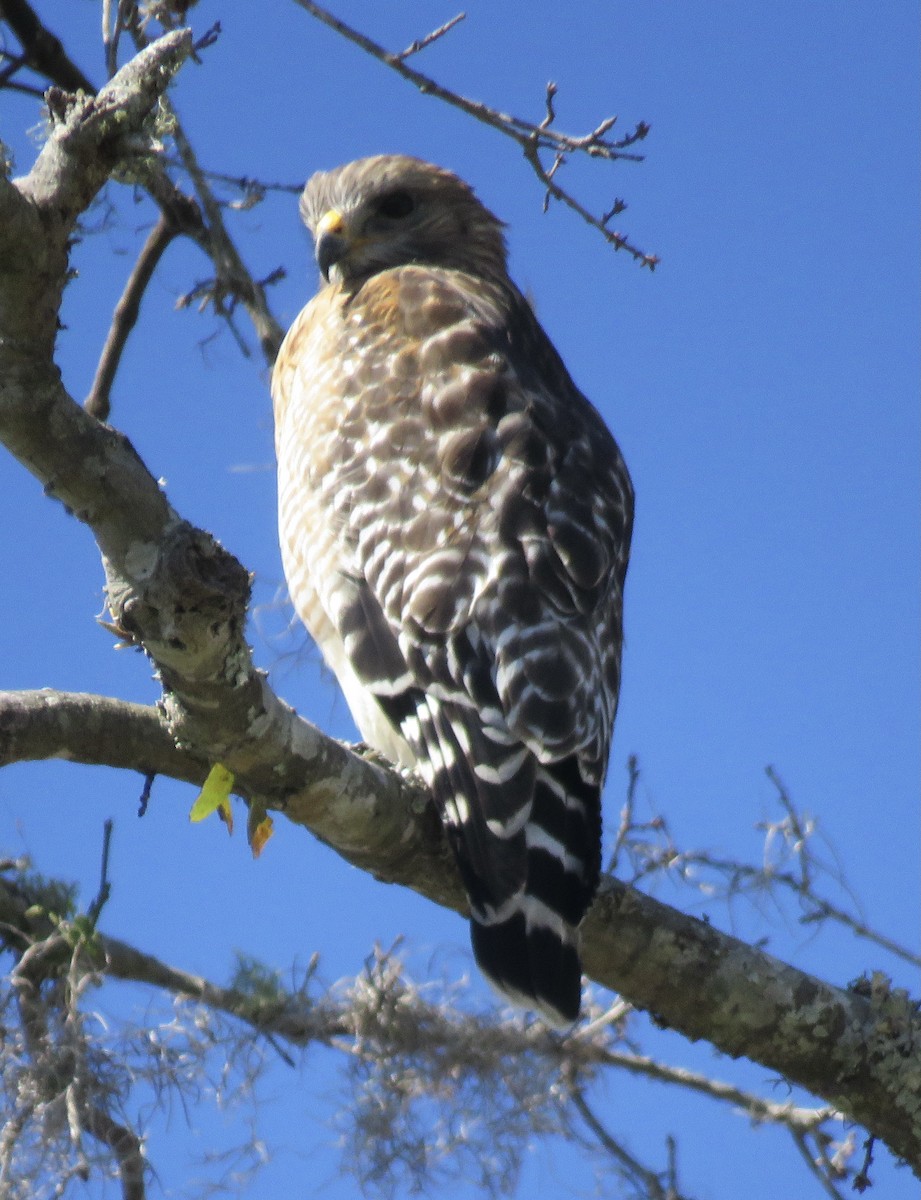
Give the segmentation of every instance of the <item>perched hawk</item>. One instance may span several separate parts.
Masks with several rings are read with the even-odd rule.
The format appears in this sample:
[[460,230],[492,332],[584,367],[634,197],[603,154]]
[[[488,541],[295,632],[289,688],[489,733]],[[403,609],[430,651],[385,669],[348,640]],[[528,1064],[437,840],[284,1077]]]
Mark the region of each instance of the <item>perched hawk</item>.
[[293,604],[338,678],[363,738],[393,760],[415,768],[433,791],[469,897],[474,953],[484,973],[505,996],[560,1026],[576,1020],[580,1006],[579,926],[596,889],[600,864],[600,798],[617,704],[622,636],[622,593],[632,522],[632,488],[622,456],[597,412],[579,392],[529,306],[508,276],[502,226],[455,174],[407,156],[366,158],[310,179],[300,209],[314,237],[322,287],[287,332],[273,374],[282,555]]

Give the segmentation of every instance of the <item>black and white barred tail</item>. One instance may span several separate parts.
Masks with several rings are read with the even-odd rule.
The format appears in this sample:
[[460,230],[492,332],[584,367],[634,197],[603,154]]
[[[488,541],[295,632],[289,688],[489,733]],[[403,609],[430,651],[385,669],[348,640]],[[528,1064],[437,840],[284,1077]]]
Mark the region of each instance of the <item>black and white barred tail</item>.
[[436,798],[470,901],[472,946],[479,967],[491,983],[514,1005],[538,1011],[554,1027],[568,1027],[578,1018],[581,996],[579,927],[597,887],[600,862],[600,785],[585,781],[576,756],[552,763],[540,763],[530,749],[513,740],[501,726],[479,723],[466,709],[416,694],[417,706],[400,724],[409,743],[421,750],[420,767]]

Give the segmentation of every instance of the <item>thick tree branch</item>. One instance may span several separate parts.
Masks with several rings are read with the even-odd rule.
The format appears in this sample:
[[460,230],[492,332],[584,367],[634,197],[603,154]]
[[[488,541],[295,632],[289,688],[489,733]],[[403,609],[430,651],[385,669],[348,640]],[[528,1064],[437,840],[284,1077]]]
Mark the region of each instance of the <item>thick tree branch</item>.
[[[186,35],[169,35],[120,72],[89,109],[82,103],[67,109],[33,172],[16,185],[0,179],[0,255],[8,268],[0,277],[0,437],[42,484],[91,530],[103,555],[109,608],[122,637],[145,647],[164,685],[163,720],[178,749],[196,763],[221,761],[235,773],[241,793],[283,809],[358,865],[384,879],[412,887],[442,904],[463,909],[462,892],[431,806],[422,792],[394,772],[356,756],[303,722],[271,692],[243,640],[250,579],[239,563],[208,535],[180,519],[127,440],[89,415],[65,393],[53,364],[54,323],[67,265],[67,238],[73,220],[123,153],[136,162],[136,138],[166,79],[189,49]],[[728,1055],[746,1055],[821,1095],[888,1141],[897,1154],[921,1165],[919,1102],[921,1026],[915,1006],[876,979],[866,995],[835,988],[609,879],[584,925],[585,961],[588,973],[692,1039],[706,1038]],[[54,705],[38,705],[36,719],[54,722]],[[152,717],[146,711],[137,720],[146,729]]]
[[177,748],[162,713],[158,708],[86,693],[64,693],[42,688],[36,691],[0,692],[0,767],[19,762],[59,759],[89,765],[101,765],[170,777],[192,784],[202,784],[210,768],[209,763]]
[[31,172],[20,183],[21,193],[46,213],[54,212],[60,219],[72,224],[117,167],[123,177],[149,163],[152,145],[144,124],[165,92],[167,84],[193,49],[190,31],[180,30],[165,36],[127,63],[96,96],[74,96],[52,90],[47,94],[53,122],[52,131]]
[[[920,1029],[916,1010],[904,995],[879,986],[868,996],[830,986],[702,922],[669,908],[609,877],[583,928],[587,973],[693,1040],[704,1038],[729,1055],[750,1057],[821,1095],[885,1138],[896,1151],[912,1159],[911,1109],[914,1083],[911,1056]],[[0,695],[0,735],[14,725],[11,748],[1,762],[36,754],[42,737],[21,732],[31,710],[57,753],[97,762],[102,756],[94,737],[79,736],[78,713],[89,712],[93,728],[119,706],[96,698],[29,694],[26,703],[9,693]],[[333,842],[343,856],[388,882],[405,883],[444,903],[426,884],[447,868],[435,834],[433,862],[422,864],[432,849],[415,848],[412,863],[401,861],[398,871],[370,852],[363,834],[372,835],[367,810],[356,805],[350,835],[361,851]],[[122,705],[121,721],[137,720],[144,733],[137,745],[157,746],[156,760],[165,772],[179,778],[201,778],[204,768],[177,752],[172,764],[162,728],[153,739],[157,710]],[[133,764],[113,757],[113,763],[151,770],[152,761],[149,747]],[[67,739],[47,729],[64,713]],[[402,816],[409,827],[416,820],[411,799]],[[178,988],[177,975],[149,981]],[[450,906],[463,909],[458,889]],[[3,716],[14,711],[21,715],[16,723]],[[210,997],[223,1008],[227,997]],[[764,1110],[762,1118],[777,1119],[777,1114]],[[324,784],[334,789],[337,781],[331,776]],[[120,950],[113,961],[126,962]],[[392,799],[407,804],[406,794]],[[642,1064],[619,1063],[641,1070]],[[141,970],[137,958],[131,971]]]
[[145,1178],[147,1165],[143,1151],[143,1141],[127,1126],[118,1122],[101,1106],[87,1104],[81,1114],[85,1127],[90,1134],[109,1148],[117,1161],[123,1200],[144,1200],[146,1193]]
[[807,1088],[879,1134],[899,1154],[921,1171],[919,1108],[921,1096],[921,1022],[917,1005],[902,991],[891,991],[881,978],[868,995],[832,986],[762,951],[607,877],[584,925],[584,961],[586,971],[691,1040],[705,1039],[732,1057],[749,1057]]

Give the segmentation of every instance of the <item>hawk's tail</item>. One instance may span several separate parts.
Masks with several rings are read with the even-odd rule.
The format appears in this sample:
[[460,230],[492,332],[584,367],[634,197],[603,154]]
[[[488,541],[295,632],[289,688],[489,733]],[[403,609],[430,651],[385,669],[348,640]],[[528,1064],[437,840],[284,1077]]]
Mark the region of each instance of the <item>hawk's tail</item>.
[[404,731],[422,740],[426,751],[424,762],[470,899],[472,944],[479,967],[494,986],[515,1005],[538,1011],[552,1026],[567,1027],[578,1018],[581,996],[579,926],[596,888],[600,863],[600,786],[584,780],[575,756],[545,765],[507,733],[465,720],[466,714],[427,696]]
[[581,999],[581,965],[579,953],[579,926],[594,893],[598,877],[597,850],[599,837],[597,827],[598,789],[582,786],[588,794],[580,795],[564,788],[560,775],[570,774],[565,763],[536,768],[530,820],[524,825],[525,877],[520,887],[498,908],[473,909],[471,931],[473,948],[480,967],[493,984],[516,1005],[536,1009],[552,1026],[567,1027],[578,1019]]

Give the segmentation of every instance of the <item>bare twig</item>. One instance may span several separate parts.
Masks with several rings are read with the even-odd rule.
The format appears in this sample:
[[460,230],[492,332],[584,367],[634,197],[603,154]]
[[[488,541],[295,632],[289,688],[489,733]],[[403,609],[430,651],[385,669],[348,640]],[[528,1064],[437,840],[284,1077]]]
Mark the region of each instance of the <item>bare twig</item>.
[[[232,322],[232,310],[223,306],[223,297],[231,296],[243,303],[255,328],[263,356],[269,367],[273,363],[285,332],[270,311],[263,288],[250,274],[224,225],[220,206],[209,186],[190,142],[184,132],[178,114],[165,96],[162,104],[173,120],[172,136],[184,168],[190,177],[207,224],[207,253],[215,265],[218,283],[214,293],[215,311],[224,319],[242,350],[245,344]],[[130,31],[138,50],[142,50],[149,42],[138,20],[131,22]]]
[[546,86],[545,103],[545,115],[538,128],[539,132],[549,129],[555,121],[556,117],[554,103],[554,99],[558,91],[558,87],[554,81],[548,81]]
[[431,78],[405,65],[399,54],[391,53],[311,0],[294,0],[297,4],[323,23],[396,71],[427,95],[432,95],[519,141],[541,135],[540,148],[570,150],[579,149],[598,157],[614,160],[642,161],[643,155],[625,152],[626,148],[648,135],[649,127],[642,123],[630,134],[616,141],[605,141],[602,135],[610,129],[616,118],[608,118],[587,135],[568,135],[497,110],[444,88]]
[[137,322],[142,298],[166,249],[178,234],[179,230],[165,210],[161,210],[158,220],[146,240],[113,313],[112,322],[100,358],[90,392],[84,404],[87,411],[101,421],[108,421],[111,407],[111,390],[129,334]]
[[861,1194],[871,1187],[872,1183],[869,1176],[869,1172],[873,1162],[873,1153],[876,1141],[875,1135],[870,1134],[864,1142],[864,1158],[861,1168],[853,1182],[853,1189]]
[[400,53],[396,57],[402,61],[426,48],[442,37],[466,17],[466,12],[460,12],[444,24],[421,39],[416,40]]
[[[121,35],[126,28],[132,12],[136,6],[129,0],[102,0],[102,36],[107,74],[110,79],[118,69],[118,48]],[[112,11],[114,3],[114,18]]]
[[[796,919],[800,925],[815,925],[828,919],[912,965],[921,966],[921,955],[873,928],[858,914],[843,907],[817,892],[819,877],[828,875],[847,895],[851,894],[841,873],[825,864],[811,848],[817,830],[813,821],[797,809],[773,768],[767,768],[766,773],[776,787],[784,815],[781,820],[761,822],[758,827],[766,832],[762,865],[756,866],[704,851],[680,849],[674,842],[665,819],[656,815],[646,822],[638,822],[635,813],[635,789],[639,774],[633,758],[627,766],[631,772],[626,803],[623,807],[610,868],[612,872],[623,854],[628,854],[635,868],[630,882],[636,883],[662,872],[691,886],[708,897],[720,896],[728,900],[751,894],[770,898],[779,907],[778,894],[782,891],[796,897],[801,910]],[[794,869],[781,870],[781,863],[793,859]]]
[[[209,253],[215,265],[224,294],[232,294],[243,303],[255,328],[263,355],[268,366],[273,363],[285,332],[270,311],[263,288],[248,271],[233,241],[227,233],[219,205],[199,165],[193,149],[180,124],[178,117],[174,112],[173,138],[184,167],[191,179],[208,224]],[[229,313],[218,306],[216,310],[227,320]]]
[[605,217],[597,218],[577,200],[557,184],[553,177],[560,164],[559,152],[549,170],[544,167],[539,155],[540,148],[537,138],[532,141],[522,141],[524,156],[545,186],[548,195],[561,202],[578,214],[583,220],[598,231],[615,250],[626,250],[635,261],[653,270],[660,260],[658,256],[646,253],[633,246],[621,232],[608,230]]
[[828,1174],[816,1161],[807,1135],[796,1131],[791,1131],[791,1136],[797,1150],[810,1172],[814,1176],[825,1193],[832,1200],[844,1200],[844,1196],[834,1184]]
[[[426,95],[432,95],[518,142],[525,158],[545,187],[549,196],[563,203],[599,232],[615,250],[623,249],[641,265],[653,269],[659,261],[657,256],[645,253],[630,243],[625,235],[607,228],[605,219],[597,217],[553,180],[554,175],[568,153],[583,153],[610,161],[622,160],[641,161],[643,156],[628,150],[649,133],[649,125],[642,121],[625,137],[613,141],[606,136],[616,121],[616,117],[608,117],[586,135],[569,135],[552,128],[552,98],[556,88],[547,88],[547,115],[537,124],[493,108],[452,91],[406,64],[405,53],[392,53],[311,0],[294,0],[308,13],[401,75]],[[555,157],[550,169],[544,166],[540,154],[547,150]]]
[[617,874],[620,855],[629,836],[635,829],[634,813],[635,809],[636,789],[640,778],[639,764],[636,755],[631,755],[628,759],[627,767],[628,771],[628,784],[625,802],[620,815],[620,820],[608,866],[609,873]]
[[[113,23],[112,12],[113,0],[102,0],[101,7],[101,29],[104,57],[109,79],[114,74],[117,57],[117,41],[121,26]],[[119,12],[121,7],[119,0],[114,0],[116,8]]]
[[582,1091],[577,1089],[572,1092],[572,1102],[598,1143],[615,1161],[627,1177],[638,1182],[650,1200],[686,1200],[686,1196],[678,1190],[677,1183],[673,1177],[674,1163],[673,1146],[669,1152],[669,1167],[663,1172],[655,1172],[645,1167],[608,1131],[588,1104]]
[[219,39],[222,29],[220,21],[216,21],[207,29],[203,35],[196,40],[193,46],[193,55],[197,56],[200,51],[207,49],[216,44]]
[[97,894],[87,910],[87,918],[94,929],[97,925],[103,909],[111,894],[111,883],[108,876],[109,860],[113,827],[113,822],[110,817],[104,823],[100,873],[100,882]]
[[[794,860],[798,865],[801,873],[800,886],[803,891],[808,893],[811,889],[811,857],[803,852],[813,832],[811,824],[795,807],[783,782],[774,768],[769,765],[764,772],[777,791],[779,801],[787,816],[786,826],[783,831],[787,841],[791,844]],[[769,856],[772,837],[777,830],[769,827],[765,845],[765,857]]]
[[701,852],[688,851],[679,853],[682,867],[697,865],[725,875],[729,879],[727,895],[738,895],[747,886],[753,890],[764,891],[773,888],[782,888],[796,895],[807,910],[798,919],[801,924],[808,925],[830,920],[850,930],[854,935],[870,942],[912,965],[921,966],[921,955],[872,928],[862,919],[817,893],[811,877],[804,882],[802,876],[768,867],[757,867]]
[[146,815],[150,800],[153,784],[156,778],[156,773],[152,772],[147,772],[144,777],[144,782],[138,805],[138,817],[143,817]]
[[30,4],[23,0],[0,0],[0,19],[6,23],[15,35],[23,49],[22,64],[56,85],[70,92],[82,90],[91,95],[96,89],[79,68],[68,56],[61,41],[40,21]]
[[[716,1101],[736,1106],[746,1112],[754,1122],[782,1125],[799,1134],[808,1135],[825,1123],[843,1121],[842,1114],[832,1106],[804,1107],[788,1102],[772,1101],[719,1079],[660,1061],[647,1056],[612,1049],[608,1044],[593,1047],[587,1060],[593,1064],[616,1067],[629,1073],[705,1095]],[[572,1036],[580,1043],[582,1039],[578,1028]]]
[[[293,183],[273,182],[268,182],[247,176],[235,175],[199,167],[202,177],[210,181],[232,185],[245,193],[255,192],[261,195],[268,192],[273,191],[295,195],[300,195],[304,188],[305,181]],[[184,167],[182,160],[177,158],[165,157],[163,162],[170,167]]]

